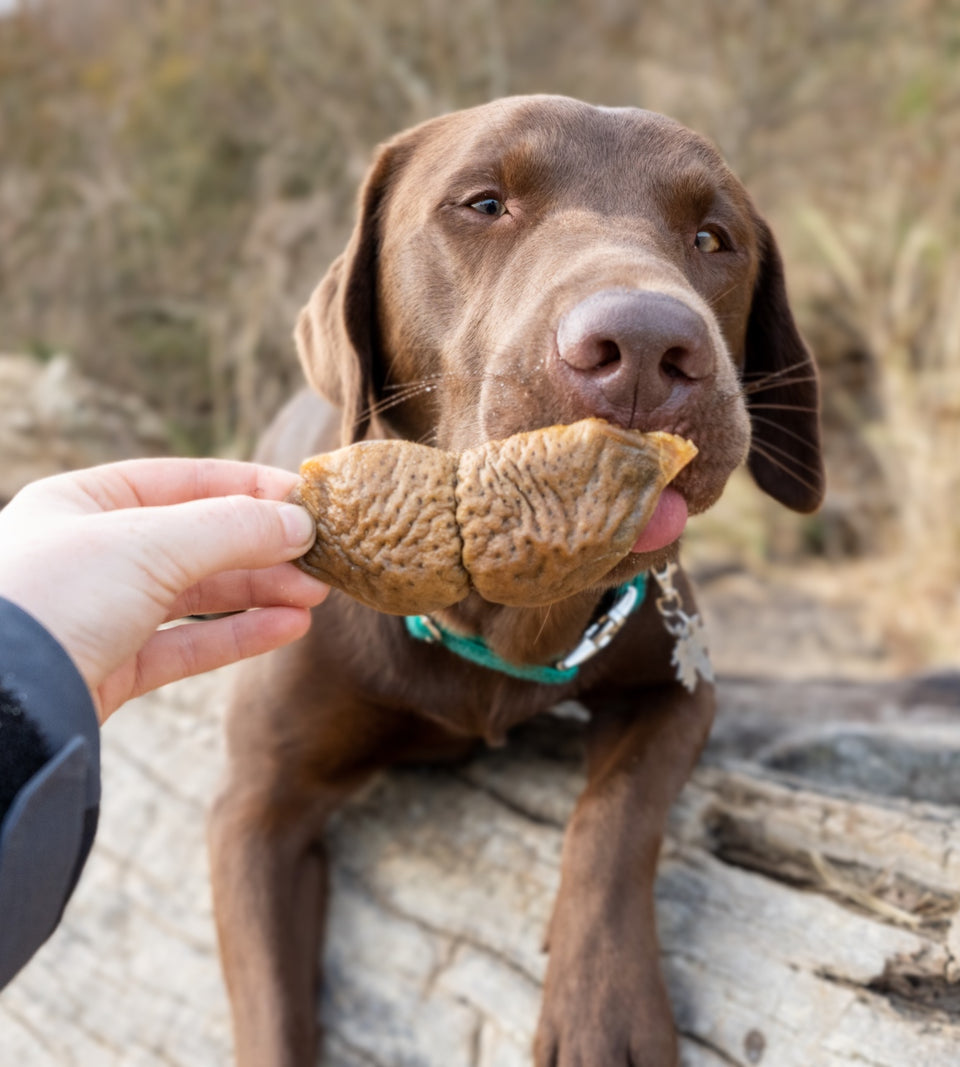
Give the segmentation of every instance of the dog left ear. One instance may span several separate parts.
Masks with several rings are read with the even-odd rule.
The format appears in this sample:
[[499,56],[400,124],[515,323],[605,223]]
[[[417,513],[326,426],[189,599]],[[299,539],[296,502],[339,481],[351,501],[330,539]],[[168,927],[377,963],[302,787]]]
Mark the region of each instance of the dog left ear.
[[360,192],[357,222],[346,249],[333,263],[300,313],[294,335],[299,356],[308,381],[319,394],[342,410],[341,440],[345,444],[355,443],[365,436],[370,420],[370,412],[378,393],[377,374],[382,374],[377,319],[377,263],[381,209],[388,185],[399,162],[400,150],[394,141],[380,147]]
[[788,303],[782,259],[770,229],[763,220],[757,219],[760,265],[754,290],[746,337],[743,382],[753,435],[747,464],[758,486],[783,505],[802,513],[814,512],[822,502],[825,486],[821,444],[818,376],[815,363],[797,328]]

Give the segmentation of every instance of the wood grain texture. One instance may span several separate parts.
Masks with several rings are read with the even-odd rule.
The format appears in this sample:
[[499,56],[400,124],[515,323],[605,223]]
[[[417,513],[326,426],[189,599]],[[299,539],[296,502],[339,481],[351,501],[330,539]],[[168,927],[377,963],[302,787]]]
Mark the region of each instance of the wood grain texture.
[[[955,1067],[960,1040],[959,822],[948,783],[941,782],[938,803],[926,798],[960,751],[956,690],[929,700],[907,686],[819,686],[815,696],[820,718],[800,715],[807,690],[773,683],[731,682],[721,685],[721,712],[711,749],[674,810],[656,887],[664,960],[682,1038],[683,1067],[916,1067]],[[581,785],[578,722],[550,717],[520,732],[509,745],[455,769],[416,769],[388,775],[341,813],[332,829],[333,889],[322,1013],[329,1031],[323,1067],[527,1067],[545,961],[540,945],[557,882],[563,825]],[[218,702],[224,675],[183,682],[124,710],[104,732],[104,810],[95,852],[61,928],[0,1000],[2,1061],[24,1067],[190,1067],[230,1063],[228,1015],[216,957],[204,848],[204,820],[222,763]]]

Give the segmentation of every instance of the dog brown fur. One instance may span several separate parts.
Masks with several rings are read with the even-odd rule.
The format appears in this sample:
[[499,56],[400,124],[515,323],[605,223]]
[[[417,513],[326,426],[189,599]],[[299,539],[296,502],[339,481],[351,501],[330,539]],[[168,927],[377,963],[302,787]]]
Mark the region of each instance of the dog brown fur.
[[[745,457],[760,488],[796,511],[814,510],[822,494],[816,373],[789,311],[777,246],[744,189],[709,143],[665,117],[633,109],[598,109],[561,97],[513,98],[429,121],[382,147],[363,188],[356,232],[301,314],[296,341],[313,392],[294,397],[266,437],[259,459],[295,468],[306,455],[365,438],[403,437],[458,451],[517,432],[596,415],[622,425],[692,437],[701,452],[675,483],[693,514],[709,507]],[[409,638],[400,619],[378,614],[335,591],[319,610],[306,639],[245,666],[228,721],[229,774],[211,821],[210,841],[218,933],[234,1019],[237,1060],[243,1067],[303,1067],[314,1062],[319,951],[325,896],[324,821],[333,810],[376,771],[402,761],[456,758],[479,739],[499,744],[513,725],[573,697],[592,712],[587,737],[588,782],[566,833],[560,889],[549,931],[549,963],[534,1056],[536,1067],[675,1067],[677,1048],[654,925],[653,882],[667,812],[697,759],[713,718],[713,688],[702,680],[691,694],[673,677],[671,641],[650,597],[611,644],[564,686],[547,686],[511,679]],[[631,554],[596,588],[544,608],[501,607],[472,595],[440,615],[451,629],[484,636],[491,648],[514,662],[544,663],[575,646],[607,587],[676,557],[676,543],[646,555]],[[681,572],[680,587],[689,611],[694,597]]]

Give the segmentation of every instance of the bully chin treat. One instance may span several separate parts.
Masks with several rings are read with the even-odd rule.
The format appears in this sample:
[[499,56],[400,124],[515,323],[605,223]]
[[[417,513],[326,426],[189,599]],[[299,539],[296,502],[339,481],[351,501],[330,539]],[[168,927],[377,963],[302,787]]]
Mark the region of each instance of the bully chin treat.
[[307,507],[317,522],[317,543],[298,563],[304,570],[381,612],[410,615],[432,612],[456,603],[474,589],[490,602],[520,606],[546,605],[578,592],[597,582],[627,555],[656,508],[662,490],[697,453],[696,445],[669,433],[624,430],[594,417],[577,422],[522,433],[456,454],[402,440],[363,442],[306,460],[300,469],[303,482],[289,498]]

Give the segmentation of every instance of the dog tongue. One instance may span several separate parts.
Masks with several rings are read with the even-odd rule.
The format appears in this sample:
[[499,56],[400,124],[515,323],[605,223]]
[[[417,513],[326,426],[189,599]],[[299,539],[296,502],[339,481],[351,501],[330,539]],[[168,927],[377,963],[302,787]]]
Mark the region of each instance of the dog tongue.
[[632,553],[647,553],[659,550],[675,541],[683,532],[688,516],[686,501],[676,489],[668,486],[663,491],[653,514],[631,549]]

